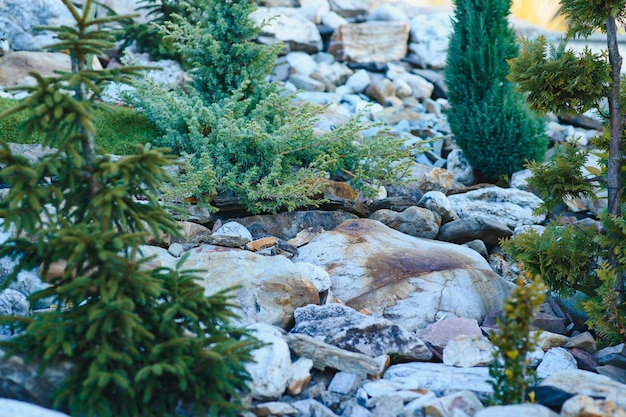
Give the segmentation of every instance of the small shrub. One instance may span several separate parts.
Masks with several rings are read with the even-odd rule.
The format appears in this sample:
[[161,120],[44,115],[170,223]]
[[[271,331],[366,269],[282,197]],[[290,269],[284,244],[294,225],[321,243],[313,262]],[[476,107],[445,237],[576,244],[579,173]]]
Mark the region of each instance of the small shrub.
[[498,319],[499,332],[492,335],[491,340],[496,348],[494,355],[494,361],[489,368],[489,373],[493,379],[490,383],[494,391],[491,401],[493,405],[510,404],[517,404],[525,402],[529,387],[535,383],[536,379],[535,371],[529,368],[528,354],[537,346],[538,331],[532,331],[535,313],[544,300],[546,287],[538,277],[533,277],[527,285],[523,278],[519,279],[513,293],[505,300],[503,317]]
[[526,107],[524,96],[516,92],[513,85],[506,78],[509,72],[507,61],[517,55],[514,31],[509,27],[507,17],[510,12],[511,0],[455,0],[455,19],[453,23],[454,31],[451,37],[445,73],[450,105],[448,120],[456,142],[462,148],[470,163],[485,181],[496,181],[501,175],[509,175],[523,168],[524,164],[530,160],[542,161],[548,144],[544,131],[544,123]]
[[145,83],[129,101],[133,106],[142,110],[150,120],[164,133],[158,143],[186,156],[190,163],[182,183],[187,192],[202,200],[216,192],[234,195],[252,212],[273,212],[320,204],[320,192],[328,176],[334,179],[348,179],[368,196],[380,181],[400,178],[411,158],[411,149],[402,150],[401,142],[384,134],[362,137],[363,125],[355,118],[329,132],[316,132],[315,122],[324,109],[310,104],[292,106],[292,97],[283,95],[276,85],[265,81],[273,67],[280,45],[270,48],[254,43],[259,30],[248,17],[254,6],[254,1],[224,2],[198,0],[186,6],[188,20],[178,15],[163,28],[181,51],[185,64],[192,68],[192,83],[183,89],[168,91],[150,83]]

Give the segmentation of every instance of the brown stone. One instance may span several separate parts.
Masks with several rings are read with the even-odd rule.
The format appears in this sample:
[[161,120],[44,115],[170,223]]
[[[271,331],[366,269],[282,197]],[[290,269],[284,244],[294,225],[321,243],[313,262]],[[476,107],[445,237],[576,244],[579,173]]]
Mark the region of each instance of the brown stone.
[[245,245],[245,249],[250,251],[255,252],[268,248],[277,246],[277,239],[274,237],[266,237],[264,238],[258,239],[248,243]]
[[332,54],[340,61],[349,61],[362,63],[375,62],[381,63],[401,60],[407,55],[409,28],[406,22],[395,21],[393,22],[368,22],[357,24],[346,24],[339,27],[333,34],[328,50]]

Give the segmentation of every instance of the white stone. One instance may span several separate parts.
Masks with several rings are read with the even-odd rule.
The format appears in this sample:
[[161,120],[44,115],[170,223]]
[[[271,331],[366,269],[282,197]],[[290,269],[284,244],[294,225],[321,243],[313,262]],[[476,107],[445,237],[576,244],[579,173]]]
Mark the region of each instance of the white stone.
[[184,264],[184,268],[201,270],[199,283],[205,290],[205,295],[210,295],[222,290],[236,288],[233,302],[240,308],[236,311],[240,318],[232,321],[235,325],[247,325],[259,322],[267,323],[286,328],[292,321],[295,308],[310,304],[319,304],[319,295],[316,287],[290,260],[282,256],[263,256],[249,251],[204,245],[188,250],[189,256]]
[[322,20],[322,16],[330,12],[330,6],[327,0],[299,0],[300,6],[297,10],[304,15],[315,24],[319,24]]
[[297,52],[292,52],[286,55],[286,59],[289,64],[293,70],[302,75],[309,76],[316,70],[318,64],[317,63],[312,56],[304,52],[296,51]]
[[348,23],[348,21],[344,18],[335,12],[331,11],[321,16],[321,23],[334,29],[336,29],[339,27]]
[[459,335],[450,341],[443,350],[443,363],[446,365],[460,367],[464,368],[490,365],[493,361],[494,348],[490,341],[485,336],[479,335]]
[[532,212],[543,202],[540,198],[529,192],[511,188],[487,187],[460,194],[450,195],[448,198],[453,208],[460,218],[483,217],[494,219],[512,228],[523,225],[541,224],[545,219],[545,215],[536,215]]
[[306,387],[312,377],[310,372],[313,367],[313,362],[310,358],[301,357],[296,361],[292,363],[291,368],[291,374],[288,386],[288,390],[291,395],[299,395]]
[[515,188],[526,191],[531,191],[528,183],[528,179],[532,176],[532,172],[528,169],[524,169],[516,172],[512,174],[509,183],[509,187]]
[[425,67],[441,69],[445,66],[447,55],[449,39],[452,32],[452,26],[449,13],[435,13],[433,14],[421,14],[414,17],[410,20],[410,39],[409,50],[413,58],[421,65]]
[[623,402],[626,397],[626,385],[613,380],[611,378],[591,372],[578,369],[570,369],[554,374],[543,380],[539,385],[552,386],[573,394],[581,394],[596,397],[622,399]]
[[249,17],[259,25],[264,21],[270,22],[261,28],[262,34],[287,43],[292,50],[302,50],[306,52],[316,52],[322,49],[322,41],[321,36],[314,23],[309,20],[295,9],[283,7],[268,8],[264,7],[259,7]]
[[447,167],[448,171],[452,172],[454,180],[455,180],[466,186],[473,185],[475,182],[475,177],[473,168],[465,156],[464,152],[460,149],[454,149],[447,155]]
[[546,331],[540,331],[537,344],[539,348],[545,349],[549,349],[557,347],[561,347],[565,345],[569,339],[567,336],[559,334]]
[[390,366],[385,373],[383,378],[396,384],[400,385],[402,389],[413,389],[428,390],[436,392],[455,391],[468,390],[480,394],[491,394],[494,390],[488,382],[491,380],[487,367],[457,368],[438,363],[416,362],[398,364]]
[[395,21],[408,22],[409,20],[405,12],[402,8],[392,4],[385,3],[373,9],[367,16],[366,20],[371,21]]
[[565,349],[561,347],[556,347],[547,351],[544,356],[543,359],[537,368],[537,375],[540,379],[544,379],[550,376],[568,369],[577,369],[577,363],[574,357]]
[[12,399],[4,398],[0,398],[0,417],[69,417],[68,415],[60,412],[38,406],[38,405]]
[[317,265],[311,263],[305,262],[295,262],[294,265],[303,275],[313,283],[319,292],[323,292],[329,290],[331,286],[331,281],[329,273],[324,269]]
[[434,85],[422,77],[418,75],[410,73],[405,73],[403,74],[399,74],[394,78],[394,82],[401,80],[403,81],[411,87],[411,96],[419,100],[429,98],[434,90]]
[[363,69],[357,71],[348,78],[344,85],[353,93],[363,93],[369,85],[371,81],[371,77],[367,71]]
[[247,327],[252,330],[254,336],[266,345],[252,352],[253,362],[246,363],[245,367],[252,377],[248,384],[251,390],[252,398],[261,399],[277,399],[283,394],[287,387],[292,374],[291,369],[291,360],[289,348],[287,344],[278,330],[272,326],[259,323]]
[[520,404],[488,407],[476,413],[473,417],[503,417],[507,416],[516,417],[559,417],[559,415],[550,409],[542,405],[526,403],[527,404]]

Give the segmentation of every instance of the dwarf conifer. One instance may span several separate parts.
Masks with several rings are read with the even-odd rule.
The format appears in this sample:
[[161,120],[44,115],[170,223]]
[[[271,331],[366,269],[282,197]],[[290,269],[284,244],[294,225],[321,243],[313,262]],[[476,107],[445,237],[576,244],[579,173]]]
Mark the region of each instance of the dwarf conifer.
[[454,31],[450,40],[445,75],[450,105],[448,120],[456,142],[461,147],[472,166],[478,171],[483,180],[492,181],[521,169],[528,160],[543,160],[547,146],[547,140],[543,132],[544,124],[536,115],[529,111],[524,101],[524,96],[516,92],[513,85],[506,78],[509,72],[507,61],[518,54],[514,31],[510,28],[507,17],[510,12],[511,0],[455,0]]
[[[604,119],[608,128],[604,134],[593,141],[597,148],[594,152],[600,157],[601,168],[587,168],[592,175],[584,176],[582,169],[587,159],[587,151],[572,148],[555,153],[553,160],[545,166],[531,164],[533,186],[538,188],[548,207],[558,206],[567,198],[588,195],[592,192],[605,187],[608,195],[608,209],[600,215],[602,233],[573,225],[554,224],[550,226],[551,235],[541,237],[542,244],[538,246],[528,237],[506,243],[514,257],[533,261],[524,263],[533,272],[541,269],[546,276],[556,277],[569,270],[571,276],[558,282],[556,287],[565,288],[571,292],[581,290],[589,296],[583,304],[589,317],[589,324],[611,342],[626,341],[626,299],[624,287],[626,260],[623,249],[626,230],[624,216],[625,211],[623,153],[624,122],[623,104],[626,97],[620,76],[621,62],[617,42],[618,23],[623,24],[626,18],[626,1],[562,0],[562,12],[570,24],[565,42],[556,46],[548,45],[545,38],[524,41],[520,56],[511,62],[511,80],[529,94],[529,106],[541,111],[582,112],[593,109]],[[606,33],[607,50],[597,55],[587,47],[580,53],[566,47],[567,39],[579,37],[585,38],[597,31]],[[574,261],[567,257],[554,259],[544,256],[546,250],[555,251],[567,240],[574,242],[587,242],[591,250],[580,252],[568,247],[572,257],[580,257]],[[575,271],[570,268],[574,263],[588,266]]]
[[[99,93],[108,81],[125,81],[141,69],[136,67],[97,71],[89,69],[88,58],[113,45],[113,37],[105,26],[121,17],[91,18],[92,0],[85,0],[82,12],[69,0],[62,0],[76,20],[76,27],[46,28],[56,32],[59,41],[49,48],[55,51],[69,51],[73,70],[47,78],[33,72],[37,85],[23,88],[31,94],[6,113],[24,112],[28,115],[23,126],[23,135],[41,131],[52,151],[34,163],[12,153],[6,142],[0,143],[0,176],[11,186],[8,195],[0,201],[0,213],[7,231],[11,226],[16,234],[0,248],[0,257],[11,256],[17,260],[17,265],[2,287],[6,287],[21,271],[40,267],[42,276],[47,277],[51,286],[30,296],[31,303],[50,296],[56,300],[57,309],[25,318],[3,317],[4,322],[19,323],[22,331],[2,345],[9,348],[8,355],[20,353],[29,361],[38,360],[42,369],[65,359],[74,363],[74,369],[55,396],[54,407],[68,410],[72,415],[107,417],[176,416],[180,407],[190,407],[208,415],[233,416],[240,410],[239,397],[249,377],[243,365],[258,342],[244,330],[231,328],[228,323],[234,315],[227,293],[222,292],[206,298],[194,272],[181,270],[183,259],[175,269],[153,267],[141,254],[141,245],[149,232],[154,236],[177,233],[176,223],[157,199],[157,190],[167,178],[164,168],[174,163],[174,157],[150,146],[138,147],[136,154],[118,158],[102,153],[94,142],[93,110]],[[53,264],[66,265],[60,274],[48,275]]]

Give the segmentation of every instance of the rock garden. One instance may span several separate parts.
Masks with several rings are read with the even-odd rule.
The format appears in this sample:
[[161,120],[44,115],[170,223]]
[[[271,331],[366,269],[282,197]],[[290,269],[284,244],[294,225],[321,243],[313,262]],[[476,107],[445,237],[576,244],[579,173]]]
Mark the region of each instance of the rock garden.
[[[455,11],[414,5],[411,1],[337,0],[194,1],[184,8],[179,2],[62,0],[7,0],[0,4],[0,28],[8,45],[0,59],[0,95],[5,107],[0,157],[0,417],[125,416],[475,417],[506,416],[626,417],[626,316],[623,281],[626,262],[620,148],[623,126],[615,100],[615,57],[572,52],[548,46],[539,29],[510,25],[508,0],[457,0]],[[582,2],[564,1],[564,12],[583,36],[589,22],[576,19]],[[515,31],[538,40],[519,46]],[[558,68],[571,84],[551,76]],[[110,136],[120,147],[107,150]],[[553,85],[536,88],[547,76]]]

